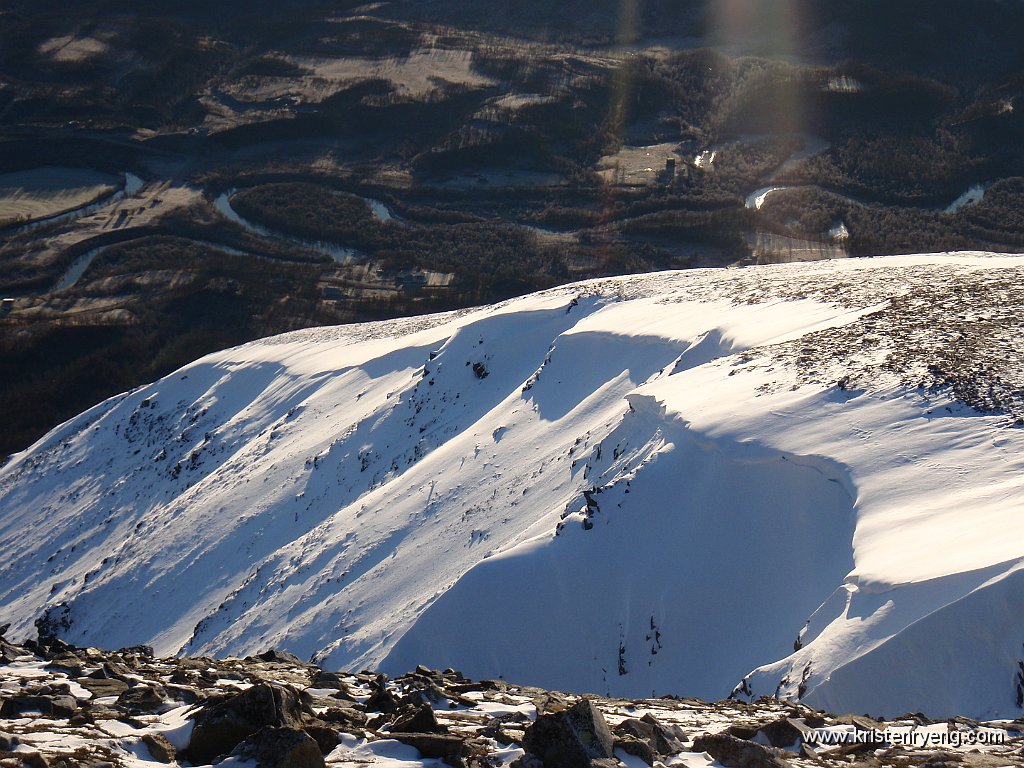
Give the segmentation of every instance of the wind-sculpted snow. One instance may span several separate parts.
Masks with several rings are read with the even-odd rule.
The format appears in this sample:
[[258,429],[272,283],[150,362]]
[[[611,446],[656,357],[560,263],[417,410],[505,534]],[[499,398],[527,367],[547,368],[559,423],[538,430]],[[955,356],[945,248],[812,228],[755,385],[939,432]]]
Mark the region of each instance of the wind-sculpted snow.
[[107,401],[55,430],[0,469],[0,622],[12,622],[10,637],[33,637],[37,623],[76,644],[112,647],[149,643],[161,654],[251,653],[278,646],[333,668],[454,666],[469,674],[613,695],[784,696],[839,710],[1019,717],[1024,703],[1024,618],[1019,599],[1024,548],[1024,432],[1014,425],[1023,413],[1024,258],[955,254],[679,272],[591,281],[468,312],[291,333],[211,355],[147,387]]
[[413,658],[449,661],[454,656],[465,669],[485,669],[506,679],[543,679],[558,687],[603,692],[614,689],[627,696],[657,696],[679,691],[712,698],[722,697],[722,680],[737,680],[762,659],[789,655],[796,634],[770,630],[774,627],[798,628],[852,568],[853,502],[840,467],[822,459],[762,450],[754,444],[705,442],[678,423],[666,420],[651,398],[632,395],[633,410],[611,434],[591,451],[584,469],[594,489],[570,502],[554,538],[546,535],[481,563],[439,599],[399,642],[386,661],[385,670],[405,668]]

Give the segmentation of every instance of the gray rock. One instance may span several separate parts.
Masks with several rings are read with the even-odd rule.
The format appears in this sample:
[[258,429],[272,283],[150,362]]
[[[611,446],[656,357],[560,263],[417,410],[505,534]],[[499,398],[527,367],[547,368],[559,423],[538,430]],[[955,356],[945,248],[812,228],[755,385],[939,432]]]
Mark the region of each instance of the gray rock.
[[356,700],[352,695],[347,684],[344,680],[344,676],[336,672],[329,672],[321,670],[314,675],[312,682],[312,686],[316,688],[327,689],[333,689],[336,691],[331,697],[349,701],[354,701]]
[[152,757],[159,762],[164,763],[171,763],[175,761],[177,757],[177,753],[175,747],[161,734],[144,734],[141,738],[142,742],[146,745]]
[[947,752],[939,751],[928,754],[921,768],[959,768],[958,764],[964,763],[964,756],[959,754]]
[[646,743],[655,755],[669,755],[678,753],[684,749],[685,734],[675,726],[667,726],[658,721],[654,716],[649,713],[640,719],[628,718],[615,727],[615,735],[621,738],[631,736]]
[[73,654],[61,654],[52,659],[46,666],[47,669],[68,674],[69,676],[78,677],[82,675],[84,666],[81,660]]
[[338,730],[330,726],[326,722],[320,721],[312,723],[308,723],[302,730],[317,742],[318,747],[323,755],[327,755],[341,742]]
[[140,657],[144,659],[154,659],[154,649],[148,645],[136,645],[120,649],[117,653],[120,655],[131,657]]
[[853,725],[857,730],[870,731],[878,731],[885,730],[887,724],[873,719],[866,716],[851,714],[846,714],[832,718],[831,722],[834,724],[840,724]]
[[603,715],[590,700],[581,700],[567,710],[540,716],[525,732],[523,745],[527,752],[541,760],[544,765],[550,768],[590,768],[592,760],[613,757],[614,741]]
[[362,707],[369,712],[379,712],[388,714],[396,712],[400,707],[400,700],[387,688],[382,686],[373,691]]
[[656,755],[648,742],[631,735],[616,735],[614,745],[615,749],[619,749],[644,761],[648,766],[653,766]]
[[781,718],[761,727],[759,731],[772,746],[785,748],[795,746],[798,742],[802,743],[805,736],[811,729],[801,718]]
[[348,731],[357,731],[367,724],[367,714],[348,707],[331,707],[320,715],[320,719],[332,724],[337,725],[340,729]]
[[567,710],[570,705],[568,700],[560,694],[555,692],[541,692],[531,698],[536,708],[538,715],[548,714],[560,712]]
[[326,768],[323,756],[317,743],[311,736],[304,732],[290,727],[265,727],[250,736],[235,749],[232,754],[244,760],[255,760],[258,768]]
[[102,720],[116,720],[125,716],[124,711],[115,710],[104,705],[93,702],[86,702],[79,714],[90,722],[94,722]]
[[305,716],[298,693],[293,689],[267,683],[261,683],[238,694],[229,697],[221,702],[204,707],[195,718],[196,723],[191,736],[188,752],[193,762],[210,763],[216,757],[228,754],[245,739],[264,728],[301,728]]
[[190,686],[171,683],[167,683],[164,687],[167,693],[168,697],[189,705],[197,703],[210,697],[210,694]]
[[390,737],[417,749],[423,758],[437,758],[455,762],[459,761],[468,754],[468,748],[462,737],[449,734],[415,733],[391,733]]
[[437,721],[434,711],[427,703],[415,710],[397,718],[390,728],[390,732],[423,733],[440,733],[447,732],[447,728]]
[[0,662],[5,663],[10,663],[14,661],[20,656],[25,655],[26,651],[0,638]]
[[155,714],[164,712],[173,708],[163,687],[158,684],[147,685],[139,684],[121,693],[115,705],[121,707],[134,714],[145,713]]
[[305,662],[295,655],[289,652],[275,649],[270,649],[260,654],[255,657],[266,662],[281,663],[296,666],[308,666]]
[[66,695],[49,696],[45,695],[37,695],[33,696],[18,696],[5,700],[0,708],[0,717],[7,718],[17,718],[26,714],[38,712],[44,717],[66,719],[71,717],[78,708],[78,703],[74,697]]
[[807,743],[801,743],[799,753],[801,757],[815,761],[820,761],[820,756],[816,749]]
[[757,736],[759,726],[752,723],[742,723],[738,724],[732,724],[728,726],[724,732],[739,739],[752,740]]
[[46,759],[40,752],[27,752],[23,753],[17,753],[24,767],[31,768],[50,768],[49,762]]
[[122,681],[114,679],[103,678],[83,677],[85,678],[78,678],[77,682],[97,698],[112,696],[119,696],[130,688],[128,684]]
[[727,768],[789,768],[790,764],[761,745],[723,733],[704,735],[695,739],[692,748],[693,752],[706,752]]
[[106,661],[103,665],[97,677],[102,677],[119,680],[126,683],[131,684],[135,682],[137,678],[134,675],[133,671],[127,666],[116,661]]

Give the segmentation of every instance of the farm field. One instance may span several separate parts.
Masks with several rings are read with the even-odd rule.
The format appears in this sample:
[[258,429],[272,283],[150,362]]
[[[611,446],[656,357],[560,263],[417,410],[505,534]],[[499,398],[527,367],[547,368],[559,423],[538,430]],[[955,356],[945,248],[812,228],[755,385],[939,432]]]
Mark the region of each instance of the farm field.
[[0,174],[0,226],[45,218],[89,204],[115,191],[121,182],[112,175],[81,168],[55,167],[44,167],[23,171]]

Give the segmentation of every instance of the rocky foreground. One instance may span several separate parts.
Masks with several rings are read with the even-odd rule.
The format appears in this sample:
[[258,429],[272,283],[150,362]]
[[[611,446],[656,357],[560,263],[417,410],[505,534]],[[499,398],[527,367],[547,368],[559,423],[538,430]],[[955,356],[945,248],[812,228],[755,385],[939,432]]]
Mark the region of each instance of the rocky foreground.
[[755,768],[797,768],[840,765],[905,768],[994,768],[1024,765],[1024,720],[981,723],[963,717],[937,722],[917,713],[886,722],[859,715],[835,716],[778,700],[709,702],[679,697],[634,700],[559,693],[497,680],[470,681],[454,670],[436,671],[422,667],[392,680],[378,673],[332,673],[276,650],[244,659],[156,658],[145,645],[112,652],[74,647],[57,640],[16,645],[4,639],[0,628],[0,763],[3,768],[186,765],[255,766],[259,768],[318,768],[322,766],[516,766],[520,768],[635,766]]

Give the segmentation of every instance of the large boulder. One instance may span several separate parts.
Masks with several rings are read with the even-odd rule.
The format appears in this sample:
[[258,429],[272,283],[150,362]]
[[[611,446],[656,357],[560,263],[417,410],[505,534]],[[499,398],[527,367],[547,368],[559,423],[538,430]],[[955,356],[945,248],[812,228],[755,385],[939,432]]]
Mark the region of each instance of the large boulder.
[[761,745],[723,733],[702,735],[695,739],[692,748],[693,752],[705,752],[727,768],[790,768],[790,764]]
[[14,662],[21,656],[26,654],[24,650],[8,642],[0,636],[0,662],[5,664]]
[[78,707],[78,701],[71,695],[26,695],[24,696],[17,696],[4,700],[0,710],[0,718],[18,718],[27,714],[38,713],[47,718],[56,719],[67,719],[73,716]]
[[159,762],[167,764],[174,762],[176,760],[177,754],[175,747],[168,741],[166,737],[158,733],[146,733],[141,737],[141,741],[145,744],[153,759]]
[[685,733],[676,726],[668,726],[660,722],[649,713],[644,715],[641,719],[629,718],[620,723],[614,730],[616,737],[626,740],[632,739],[645,743],[651,750],[654,755],[666,756],[678,753],[684,749],[684,743],[687,739]]
[[550,768],[590,768],[593,760],[612,758],[614,746],[613,737],[601,712],[590,700],[581,700],[567,710],[539,716],[535,722],[525,731],[523,746],[528,753]]
[[84,664],[75,654],[69,653],[64,653],[56,656],[46,664],[46,669],[65,674],[71,677],[78,677],[82,675],[84,670]]
[[337,728],[331,726],[327,721],[319,720],[307,723],[303,728],[304,732],[316,741],[321,753],[326,755],[333,751],[341,742],[340,734]]
[[173,707],[163,686],[158,683],[151,684],[139,684],[121,693],[116,702],[115,706],[121,707],[133,714],[149,714],[166,712]]
[[257,768],[325,768],[325,762],[317,742],[309,735],[303,731],[288,727],[266,727],[253,734],[239,745],[232,754],[244,760],[255,760]]
[[774,747],[793,749],[797,745],[802,744],[812,729],[811,725],[801,718],[786,717],[773,721],[762,726],[759,730],[765,740]]
[[4,624],[0,625],[0,663],[11,663],[20,657],[31,653],[28,649],[17,646],[13,644],[6,639],[5,635],[10,626],[9,622]]
[[243,741],[265,727],[301,729],[306,713],[303,709],[299,693],[292,688],[266,683],[261,683],[218,703],[209,705],[200,711],[196,718],[188,749],[192,762],[209,763],[220,756],[229,754]]
[[354,732],[361,733],[360,729],[367,724],[368,719],[366,714],[349,707],[332,707],[324,711],[320,715],[320,719],[340,727],[338,729]]
[[432,733],[410,733],[399,732],[387,734],[392,738],[417,749],[423,758],[439,758],[453,765],[460,765],[465,757],[469,754],[469,748],[463,737],[454,734]]
[[389,730],[393,732],[418,733],[442,733],[447,732],[447,728],[439,723],[432,708],[427,703],[420,707],[399,716],[391,726]]
[[302,661],[299,657],[289,652],[275,649],[270,649],[260,654],[255,657],[267,663],[279,663],[291,666],[307,666],[306,662]]
[[83,677],[77,679],[78,684],[90,692],[96,698],[102,698],[112,696],[118,697],[129,689],[129,685],[121,680],[104,678]]

